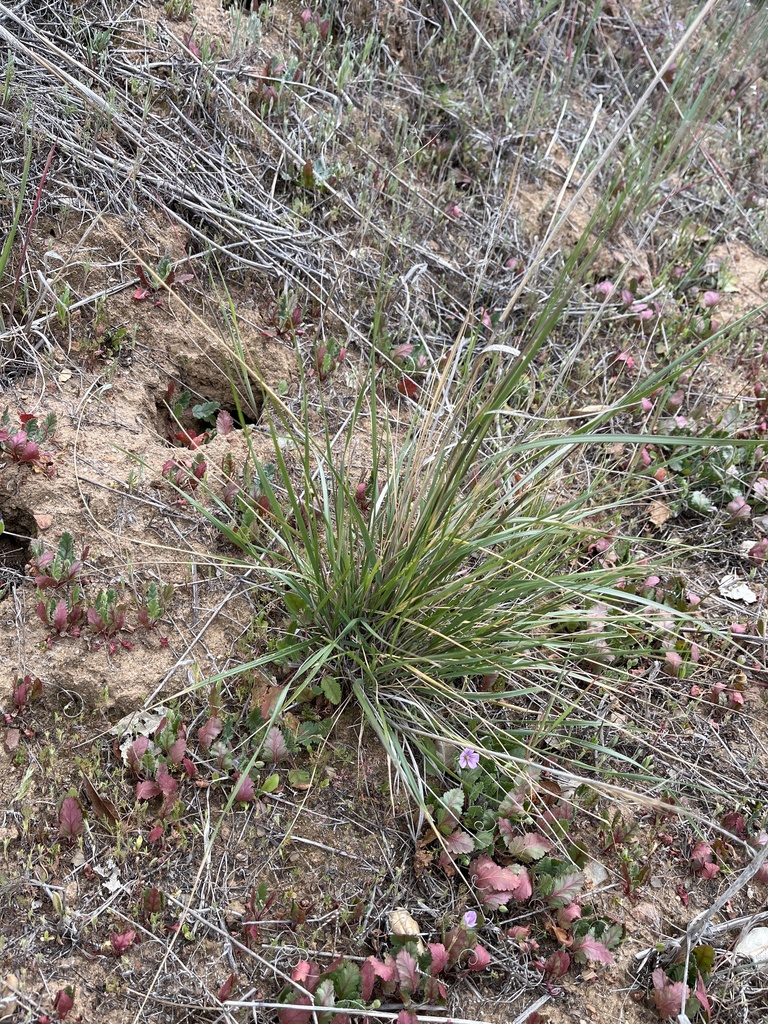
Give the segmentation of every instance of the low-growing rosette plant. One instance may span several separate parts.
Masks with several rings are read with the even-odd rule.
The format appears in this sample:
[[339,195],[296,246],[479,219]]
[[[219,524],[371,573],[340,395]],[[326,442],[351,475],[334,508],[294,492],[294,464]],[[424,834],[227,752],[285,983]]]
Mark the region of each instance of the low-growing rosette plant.
[[[491,963],[491,956],[477,939],[474,929],[463,922],[445,930],[441,941],[422,945],[402,936],[392,936],[392,951],[382,957],[368,956],[361,965],[341,957],[325,968],[312,961],[301,961],[291,974],[292,983],[283,989],[278,1001],[284,1006],[277,1011],[280,1024],[309,1024],[315,1011],[321,1021],[332,1012],[344,1019],[343,1009],[376,1009],[384,999],[388,1004],[395,1001],[407,1008],[421,1004],[445,1005],[448,984],[463,974],[484,971]],[[403,1020],[411,1021],[411,1015],[401,1015]]]
[[75,552],[74,541],[71,533],[63,532],[56,550],[47,549],[44,541],[33,541],[31,548],[30,572],[38,589],[43,590],[62,587],[77,581],[82,571],[84,561],[88,556],[89,548],[85,547],[78,556]]
[[52,457],[41,452],[40,445],[52,439],[56,431],[57,421],[54,413],[48,413],[42,421],[32,414],[19,413],[20,427],[14,431],[7,406],[0,421],[0,454],[5,454],[16,464],[39,464],[46,462],[52,464]]

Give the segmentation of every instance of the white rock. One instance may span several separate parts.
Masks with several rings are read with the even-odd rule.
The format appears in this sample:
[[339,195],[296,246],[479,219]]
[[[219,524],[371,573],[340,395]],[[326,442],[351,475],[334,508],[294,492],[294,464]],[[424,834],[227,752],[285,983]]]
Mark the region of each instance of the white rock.
[[585,880],[591,883],[593,887],[601,884],[609,878],[609,872],[603,864],[595,860],[591,860],[584,866],[583,873]]
[[768,927],[759,927],[753,929],[736,944],[733,951],[750,959],[758,965],[763,967],[768,966]]

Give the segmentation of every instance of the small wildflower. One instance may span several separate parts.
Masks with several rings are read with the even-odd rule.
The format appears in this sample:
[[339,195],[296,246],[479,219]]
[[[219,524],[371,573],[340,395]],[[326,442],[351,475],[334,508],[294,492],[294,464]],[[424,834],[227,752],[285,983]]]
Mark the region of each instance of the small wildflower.
[[473,769],[478,766],[480,758],[479,754],[472,748],[468,747],[463,749],[459,756],[459,766],[463,769]]
[[463,917],[463,922],[465,927],[469,929],[474,929],[477,924],[477,913],[474,911],[467,911]]

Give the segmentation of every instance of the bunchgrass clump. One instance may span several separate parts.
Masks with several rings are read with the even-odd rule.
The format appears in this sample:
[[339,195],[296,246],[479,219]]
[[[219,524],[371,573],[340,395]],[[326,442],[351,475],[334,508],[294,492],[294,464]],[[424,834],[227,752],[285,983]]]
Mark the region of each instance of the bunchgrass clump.
[[[690,125],[717,101],[714,74],[689,95],[682,75],[676,76],[648,136],[633,138],[665,76],[707,15],[709,4],[674,47],[606,147],[584,170],[574,198],[553,215],[548,229],[488,340],[465,322],[453,347],[426,373],[418,390],[398,388],[405,399],[394,427],[382,395],[397,360],[375,343],[361,359],[356,403],[339,431],[327,409],[317,357],[311,374],[320,407],[309,409],[309,375],[302,380],[303,405],[298,415],[266,386],[274,457],[265,465],[252,453],[246,476],[257,501],[244,494],[234,502],[242,521],[218,498],[219,513],[198,506],[282,597],[285,610],[284,632],[277,646],[242,669],[280,663],[287,678],[264,721],[264,736],[303,693],[329,679],[333,705],[354,700],[423,809],[431,794],[424,764],[436,769],[445,743],[480,751],[507,782],[498,799],[526,766],[546,764],[550,771],[648,787],[656,781],[640,741],[634,755],[618,754],[601,740],[603,722],[592,694],[621,692],[640,668],[689,643],[680,632],[691,622],[687,610],[664,605],[642,581],[660,570],[634,532],[631,514],[641,446],[705,445],[705,438],[647,435],[618,426],[650,395],[671,394],[682,370],[692,367],[726,337],[713,331],[582,417],[575,429],[549,403],[557,386],[534,408],[527,394],[532,372],[556,336],[577,289],[588,282],[601,245],[629,218],[656,217],[658,191],[671,175],[684,173],[698,147]],[[620,151],[632,152],[613,188],[601,198],[579,239],[548,284],[548,295],[513,335],[504,323],[558,241],[570,212]],[[362,482],[352,452],[363,437],[370,456]],[[637,328],[663,337],[661,306]],[[235,360],[246,369],[230,302],[229,317]],[[604,455],[616,443],[628,450],[619,472]],[[578,345],[565,362],[558,387],[565,385]],[[599,307],[585,336],[601,327]]]

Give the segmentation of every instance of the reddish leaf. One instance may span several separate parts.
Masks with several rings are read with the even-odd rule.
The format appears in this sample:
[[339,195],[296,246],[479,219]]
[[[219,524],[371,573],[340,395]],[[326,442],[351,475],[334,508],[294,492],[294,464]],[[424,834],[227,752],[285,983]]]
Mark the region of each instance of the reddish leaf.
[[690,862],[693,869],[699,876],[705,879],[711,879],[719,872],[719,866],[714,861],[714,851],[710,844],[704,841],[700,841],[695,844],[691,853]]
[[161,794],[160,787],[153,781],[147,779],[136,784],[136,798],[140,800],[149,800]]
[[232,972],[226,980],[217,991],[217,998],[220,1002],[224,1002],[229,999],[237,983],[238,975]]
[[314,993],[319,983],[320,977],[320,970],[319,966],[315,961],[304,961],[299,962],[291,974],[291,979],[296,982],[309,992]]
[[419,385],[411,378],[403,375],[398,382],[397,387],[399,392],[403,395],[411,399],[416,399],[419,393]]
[[371,999],[377,977],[384,983],[385,991],[392,991],[397,980],[398,974],[395,962],[392,957],[388,957],[385,963],[373,956],[369,956],[363,963],[361,967],[362,988],[361,997],[366,1002]]
[[164,827],[160,822],[151,829],[148,835],[148,840],[153,843],[158,842],[162,837],[164,833]]
[[140,736],[132,743],[127,752],[127,757],[129,765],[135,774],[139,774],[141,759],[147,751],[149,747],[149,739],[145,736]]
[[684,1007],[689,995],[689,988],[684,982],[671,982],[662,968],[658,968],[653,971],[652,978],[654,988],[653,995],[653,1001],[662,1019],[677,1018]]
[[205,750],[209,750],[212,743],[221,734],[223,726],[222,721],[219,717],[214,716],[209,718],[205,725],[198,730],[197,735],[198,741]]
[[548,958],[544,965],[544,976],[545,980],[551,983],[556,981],[567,973],[570,968],[571,959],[568,953],[564,951],[557,951]]
[[481,944],[477,943],[474,948],[467,963],[468,970],[477,972],[484,970],[489,966],[491,959],[490,954]]
[[130,947],[133,943],[136,935],[135,931],[130,929],[122,933],[112,933],[110,936],[110,943],[114,954],[116,958],[120,958]]
[[164,901],[162,892],[156,887],[152,886],[144,889],[142,894],[141,903],[141,911],[143,916],[148,916],[159,913],[163,910]]
[[28,674],[24,678],[19,680],[13,694],[14,705],[22,712],[27,703],[40,697],[43,686],[42,682],[38,677],[33,678]]
[[181,765],[186,749],[186,741],[185,737],[181,736],[169,746],[167,753],[171,763],[177,766]]
[[77,799],[71,796],[66,796],[62,802],[59,812],[60,836],[71,841],[83,831],[83,814],[79,803]]
[[420,973],[418,963],[414,956],[403,948],[396,956],[395,960],[401,993],[406,996],[410,996],[414,994],[418,991],[420,980]]
[[411,1011],[401,1010],[396,1019],[396,1024],[419,1024],[417,1015]]
[[498,824],[501,835],[510,854],[523,862],[528,863],[539,859],[552,850],[553,846],[549,840],[539,833],[526,833],[522,835],[516,834],[510,822],[502,818]]
[[588,933],[575,939],[571,947],[571,951],[576,959],[581,962],[587,959],[608,964],[613,962],[613,956],[604,944],[600,942],[592,935]]
[[699,1002],[708,1022],[711,1017],[711,1008],[707,994],[703,977],[699,972],[697,975],[697,983],[694,995]]
[[178,783],[176,779],[171,776],[166,765],[161,763],[158,768],[156,779],[157,784],[162,794],[167,798],[175,795],[178,789]]
[[234,424],[233,416],[226,410],[222,409],[218,414],[216,420],[216,427],[217,433],[223,436],[227,436],[232,432]]
[[470,867],[474,883],[480,894],[484,905],[496,909],[507,904],[511,899],[522,901],[530,898],[532,891],[530,879],[525,868],[518,866],[503,868],[486,855],[482,855],[473,861]]
[[[278,1011],[278,1018],[279,1024],[308,1024],[312,1019],[314,1011],[310,1009],[308,1010],[303,1010],[291,1008],[280,1008]],[[292,1004],[297,1004],[301,1006],[312,1006],[312,1001],[310,997],[296,992],[289,997]]]
[[557,916],[557,923],[563,928],[567,928],[576,920],[581,918],[581,909],[578,903],[573,903],[560,910]]
[[443,870],[448,877],[454,877],[457,873],[457,869],[453,860],[449,854],[443,851],[440,856],[438,862],[439,867]]
[[447,993],[446,985],[438,977],[430,976],[422,978],[422,997],[424,1003],[440,1004],[444,1004]]
[[60,599],[55,606],[51,623],[56,631],[61,632],[65,631],[67,625],[68,613],[67,605],[65,599]]
[[234,794],[234,799],[236,802],[249,803],[253,801],[255,796],[254,784],[249,775],[241,775],[237,774],[236,779],[237,783]]
[[721,822],[724,828],[733,833],[740,838],[745,838],[747,833],[746,822],[743,815],[735,811],[731,811],[723,815]]
[[546,899],[548,906],[556,909],[565,907],[572,903],[581,890],[584,880],[582,873],[575,872],[565,874],[554,879],[554,889]]
[[53,1007],[56,1011],[59,1020],[64,1020],[74,1005],[74,989],[70,986],[66,986],[66,988],[58,990],[53,1001]]
[[263,752],[266,760],[276,762],[285,758],[288,756],[288,750],[282,733],[278,727],[271,727],[268,732],[264,744]]
[[470,835],[459,829],[447,836],[444,841],[447,852],[454,855],[471,853],[474,849],[475,845],[474,841]]
[[449,956],[445,946],[441,943],[430,943],[429,948],[431,955],[430,973],[434,976],[439,974],[447,968],[449,961]]

